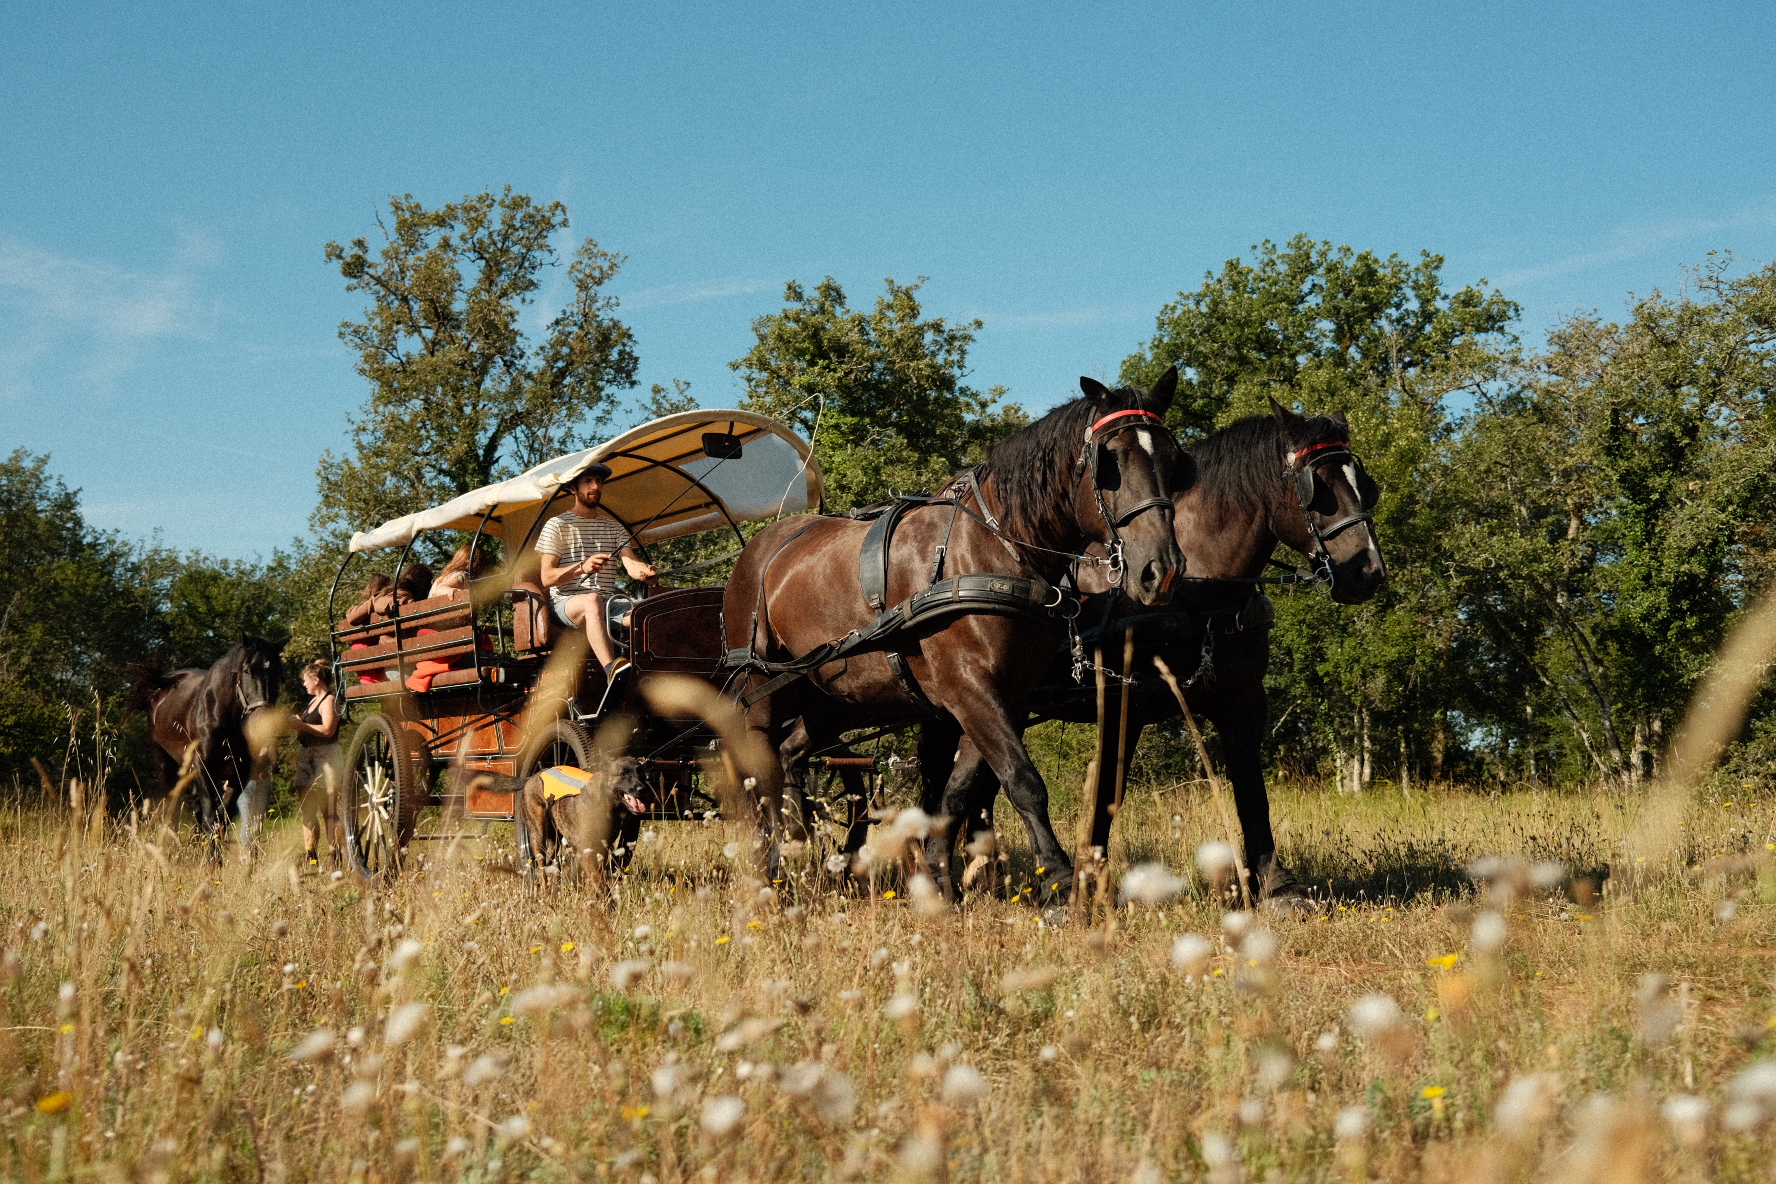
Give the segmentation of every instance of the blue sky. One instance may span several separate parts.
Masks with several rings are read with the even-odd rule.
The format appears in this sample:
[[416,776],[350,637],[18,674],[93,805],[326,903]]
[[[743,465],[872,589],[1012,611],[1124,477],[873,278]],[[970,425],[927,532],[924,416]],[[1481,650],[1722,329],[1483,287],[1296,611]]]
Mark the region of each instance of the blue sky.
[[612,289],[638,338],[643,385],[683,377],[706,406],[731,404],[740,388],[725,364],[748,348],[750,320],[779,306],[783,280],[835,276],[865,306],[884,280],[925,276],[928,313],[986,321],[970,360],[974,384],[1004,384],[1033,409],[1065,397],[1080,373],[1108,376],[1147,335],[1160,305],[1257,240],[1303,233],[1385,253],[1441,252],[1452,285],[1485,278],[1523,305],[1528,340],[1571,311],[1620,312],[1629,293],[1681,285],[1685,266],[1723,249],[1752,262],[1776,258],[1776,10],[1767,5],[941,4],[86,6],[8,5],[0,72],[0,448],[46,452],[99,525],[227,556],[263,555],[305,529],[319,453],[344,443],[346,417],[367,392],[335,330],[362,305],[321,257],[324,242],[373,233],[376,210],[395,191],[438,203],[501,184],[567,204],[580,234],[629,257]]

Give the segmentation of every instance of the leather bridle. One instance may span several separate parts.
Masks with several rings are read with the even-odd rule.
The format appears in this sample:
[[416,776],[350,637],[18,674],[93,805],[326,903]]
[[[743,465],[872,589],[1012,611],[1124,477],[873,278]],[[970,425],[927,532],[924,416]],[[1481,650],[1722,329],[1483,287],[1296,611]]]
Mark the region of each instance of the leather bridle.
[[1117,513],[1111,511],[1098,478],[1103,442],[1106,437],[1130,428],[1154,426],[1176,445],[1175,438],[1158,414],[1140,409],[1127,409],[1110,413],[1099,419],[1088,428],[1077,465],[1076,483],[1090,473],[1096,505],[1106,524],[1108,537],[1106,543],[1111,586],[1120,587],[1126,567],[1121,530],[1141,514],[1152,508],[1171,512],[1174,508],[1170,497],[1156,495],[1137,502]]
[[1317,519],[1322,516],[1311,508],[1315,495],[1319,468],[1325,461],[1342,458],[1350,462],[1361,472],[1361,463],[1346,441],[1329,441],[1307,446],[1290,454],[1284,466],[1283,476],[1292,482],[1301,509],[1316,550],[1311,556],[1321,568],[1329,569],[1330,561],[1328,542],[1346,530],[1360,523],[1372,523],[1376,496],[1365,496],[1360,488],[1352,488],[1358,497],[1359,510],[1322,526]]

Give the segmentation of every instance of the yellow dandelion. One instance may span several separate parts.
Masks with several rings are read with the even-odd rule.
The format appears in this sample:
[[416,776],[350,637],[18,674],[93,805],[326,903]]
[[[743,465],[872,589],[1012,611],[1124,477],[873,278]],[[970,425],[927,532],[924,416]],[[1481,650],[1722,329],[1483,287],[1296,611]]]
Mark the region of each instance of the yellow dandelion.
[[1434,1100],[1444,1097],[1447,1093],[1447,1089],[1439,1085],[1431,1085],[1423,1088],[1419,1091],[1419,1097],[1429,1100]]
[[501,1018],[498,1022],[502,1025],[509,1025],[515,1023],[515,1017],[509,1015]]
[[884,899],[894,899],[898,893],[891,889],[884,892]]
[[620,1113],[623,1118],[631,1121],[648,1117],[651,1112],[651,1107],[643,1106],[623,1106]]
[[1424,1019],[1428,1022],[1435,1022],[1440,1016],[1440,1011],[1436,1006],[1431,1006],[1425,1013]]
[[59,1030],[63,1034],[71,1034],[75,1031],[75,1027],[73,1023],[64,1023]]
[[540,953],[544,947],[540,944],[532,946],[529,950],[529,953],[533,955]]
[[498,994],[503,997],[509,994],[511,988],[508,986],[502,986],[499,991]]
[[35,1105],[36,1109],[41,1113],[48,1115],[56,1114],[68,1107],[74,1099],[74,1095],[67,1091],[57,1091],[38,1100]]
[[296,985],[296,989],[305,989],[308,985],[308,980],[305,979],[297,981]]
[[716,940],[715,944],[719,946],[720,945],[728,943],[731,939],[728,935],[723,935]]
[[1426,960],[1426,965],[1448,970],[1453,969],[1460,959],[1459,953],[1452,953],[1430,958]]
[[761,920],[755,919],[748,922],[747,927],[751,929],[760,929],[764,928],[764,924]]
[[559,948],[561,953],[565,954],[573,951],[576,947],[574,942],[570,940],[562,942]]

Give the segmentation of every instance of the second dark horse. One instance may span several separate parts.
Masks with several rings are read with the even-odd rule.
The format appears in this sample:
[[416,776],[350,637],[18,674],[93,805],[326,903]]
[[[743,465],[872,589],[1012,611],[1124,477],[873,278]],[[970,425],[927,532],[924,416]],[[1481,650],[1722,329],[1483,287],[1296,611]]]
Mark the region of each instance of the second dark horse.
[[253,712],[274,706],[282,679],[281,645],[261,637],[245,637],[210,668],[184,668],[167,671],[144,665],[131,666],[139,704],[147,710],[155,758],[164,791],[173,788],[188,748],[195,742],[199,774],[194,784],[193,804],[200,836],[217,852],[235,802],[249,781],[262,772],[269,754],[253,751],[245,725]]

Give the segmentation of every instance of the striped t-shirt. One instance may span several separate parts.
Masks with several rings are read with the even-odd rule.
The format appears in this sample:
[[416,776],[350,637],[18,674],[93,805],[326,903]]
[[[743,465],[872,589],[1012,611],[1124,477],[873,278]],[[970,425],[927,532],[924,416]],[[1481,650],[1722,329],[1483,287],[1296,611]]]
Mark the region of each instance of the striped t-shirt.
[[553,598],[559,600],[586,593],[599,592],[607,596],[615,592],[617,575],[622,569],[617,552],[630,541],[628,532],[612,518],[600,511],[589,519],[568,511],[550,519],[541,529],[536,546],[538,553],[554,555],[562,566],[571,566],[595,554],[607,554],[612,557],[596,575],[585,575],[549,589]]

